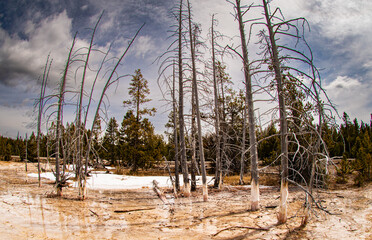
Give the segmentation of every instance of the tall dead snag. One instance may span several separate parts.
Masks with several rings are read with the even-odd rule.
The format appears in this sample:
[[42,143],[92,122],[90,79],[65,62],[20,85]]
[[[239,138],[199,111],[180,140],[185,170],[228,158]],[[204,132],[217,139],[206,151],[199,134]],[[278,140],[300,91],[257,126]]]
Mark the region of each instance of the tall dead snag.
[[[101,105],[103,104],[103,100],[109,87],[113,84],[115,83],[125,76],[117,76],[117,69],[124,58],[137,37],[144,26],[146,24],[143,24],[137,31],[136,33],[129,43],[126,49],[121,56],[117,61],[110,74],[101,93],[100,99],[99,99],[90,131],[93,132],[101,110]],[[89,139],[88,137],[87,150],[85,156],[85,171],[84,178],[82,186],[82,194],[81,198],[84,199],[86,198],[86,192],[87,170],[89,159],[90,154],[92,149],[93,141],[93,134],[90,134]]]
[[80,89],[79,96],[79,100],[77,106],[76,130],[77,145],[77,147],[76,145],[77,151],[76,168],[78,185],[79,193],[79,197],[82,197],[83,193],[83,185],[82,187],[83,179],[83,168],[82,163],[83,149],[82,142],[83,132],[84,130],[82,124],[82,116],[83,100],[84,88],[87,70],[92,49],[93,45],[93,42],[96,30],[101,19],[103,14],[103,12],[102,12],[93,30],[87,54],[86,53],[86,58],[84,62],[84,67],[83,72]]
[[196,141],[197,136],[196,115],[195,91],[195,86],[192,82],[192,86],[191,107],[191,134],[190,138],[191,146],[191,166],[190,170],[191,180],[191,191],[196,191],[196,176],[197,162],[196,157],[197,157],[196,153],[197,149],[197,139]]
[[52,60],[49,61],[50,55],[48,55],[43,74],[42,83],[41,85],[40,96],[36,105],[37,106],[38,106],[37,129],[37,145],[38,171],[38,180],[39,188],[41,185],[41,180],[40,175],[41,171],[40,162],[40,143],[41,127],[42,117],[44,109],[45,102],[44,100],[48,77],[50,69],[52,62]]
[[175,187],[178,192],[180,187],[179,180],[179,144],[177,130],[178,132],[177,116],[176,118],[177,109],[176,94],[176,90],[175,69],[174,62],[173,62],[172,89],[171,94],[172,92],[172,97],[173,117],[173,123],[174,127],[173,132],[175,148]]
[[218,60],[215,66],[217,81],[220,87],[220,91],[219,102],[220,107],[219,111],[221,111],[220,118],[221,119],[220,124],[221,145],[220,152],[220,160],[221,164],[220,169],[221,169],[220,176],[220,182],[222,185],[223,179],[223,173],[226,166],[223,165],[228,163],[228,152],[227,148],[228,144],[228,134],[227,111],[227,104],[225,91],[227,91],[227,85],[231,83],[229,75],[225,71],[226,66],[219,61]]
[[[166,75],[171,66],[173,69],[173,83],[171,84],[165,81],[168,89],[171,89],[173,112],[173,118],[175,157],[175,170],[177,190],[180,186],[179,175],[179,171],[181,171],[183,176],[183,191],[185,196],[190,196],[190,182],[187,163],[186,149],[185,130],[184,102],[185,94],[185,85],[183,63],[184,58],[183,54],[187,31],[183,28],[186,17],[186,13],[183,9],[184,4],[182,0],[180,0],[178,3],[170,13],[172,18],[175,19],[176,23],[169,27],[172,29],[169,31],[172,35],[168,38],[174,39],[165,52],[158,57],[158,61],[160,61],[158,84],[161,90],[162,90],[159,80],[161,76]],[[176,93],[176,76],[178,74],[178,106],[177,108]],[[163,99],[166,99],[165,95]]]
[[62,195],[62,189],[64,184],[61,178],[60,171],[60,144],[62,141],[61,131],[62,125],[62,117],[64,100],[65,92],[67,77],[72,58],[72,54],[74,46],[76,42],[76,38],[77,34],[75,34],[68,56],[63,74],[63,76],[60,83],[60,87],[58,97],[58,105],[56,125],[56,136],[55,159],[55,174],[56,180],[55,185],[57,193],[57,197]]
[[267,2],[266,0],[263,0],[264,12],[265,13],[266,25],[269,35],[269,40],[270,42],[269,47],[271,54],[271,60],[272,66],[274,70],[279,104],[280,131],[281,145],[281,180],[280,201],[278,219],[278,223],[285,223],[287,220],[287,210],[288,188],[288,136],[288,129],[286,108],[283,89],[283,77],[281,72],[279,56],[278,50],[274,34],[272,23],[272,19],[269,13]]
[[215,120],[216,147],[216,165],[215,178],[214,187],[220,189],[220,188],[222,184],[222,169],[221,152],[221,148],[220,125],[220,115],[219,104],[220,106],[219,99],[218,89],[217,74],[217,67],[215,49],[215,33],[214,28],[215,22],[214,15],[213,13],[212,18],[211,34],[212,56],[213,79],[214,106]]
[[[246,105],[248,116],[248,124],[249,132],[250,148],[251,170],[251,209],[254,211],[259,209],[259,183],[258,166],[257,143],[255,132],[255,122],[254,109],[252,87],[252,76],[250,70],[250,65],[248,57],[248,51],[246,37],[244,28],[244,24],[243,15],[250,10],[250,7],[243,12],[242,13],[241,0],[236,0],[234,6],[236,10],[236,18],[238,21],[241,41],[242,55],[240,55],[242,59],[244,68],[245,88],[245,97]],[[243,148],[243,155],[245,150]]]
[[242,133],[241,150],[240,169],[239,183],[240,185],[244,185],[244,179],[243,181],[245,169],[245,163],[246,149],[245,151],[246,145],[246,136],[247,120],[246,122],[247,114],[247,108],[248,107],[244,106],[243,113],[243,128]]
[[183,14],[182,10],[183,2],[184,1],[180,0],[179,12],[178,27],[178,61],[179,83],[179,119],[180,137],[181,159],[182,171],[183,175],[184,187],[184,193],[186,197],[190,197],[190,186],[188,173],[187,162],[186,151],[185,132],[184,109],[184,91],[183,72],[182,39],[182,32]]
[[[324,210],[312,195],[313,186],[322,187],[318,181],[326,175],[329,156],[326,145],[322,139],[322,127],[332,121],[329,115],[335,110],[321,85],[319,72],[314,65],[312,52],[304,37],[304,30],[308,24],[305,18],[285,19],[279,7],[271,13],[269,1],[263,0],[261,5],[264,17],[262,22],[254,23],[265,27],[259,34],[262,46],[264,58],[258,61],[260,66],[267,65],[267,73],[264,78],[274,77],[274,83],[270,82],[270,90],[275,85],[276,95],[274,99],[278,102],[281,143],[281,188],[280,205],[278,217],[278,223],[285,223],[287,219],[288,182],[298,185],[306,194],[306,206],[304,223],[307,222],[310,206],[314,204],[317,208]],[[325,106],[329,107],[327,115],[324,110]],[[314,120],[314,116],[318,116],[318,120]]]
[[200,110],[199,106],[199,102],[198,87],[196,77],[195,51],[195,35],[193,32],[193,28],[191,18],[191,8],[189,0],[187,0],[188,8],[189,35],[190,37],[190,44],[192,63],[192,80],[195,105],[196,116],[198,132],[199,154],[201,165],[202,182],[203,188],[203,200],[206,201],[208,200],[208,195],[207,182],[205,164],[204,153],[202,133],[201,124]]

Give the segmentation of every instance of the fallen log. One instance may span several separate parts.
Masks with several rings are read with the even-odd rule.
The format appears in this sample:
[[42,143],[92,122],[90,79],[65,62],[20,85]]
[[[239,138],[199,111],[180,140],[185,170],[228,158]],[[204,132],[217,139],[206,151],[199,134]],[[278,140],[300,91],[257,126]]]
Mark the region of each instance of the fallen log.
[[99,215],[95,212],[90,209],[89,210],[90,212],[96,216],[99,217]]
[[256,227],[240,226],[235,226],[231,227],[223,229],[212,235],[214,237],[221,233],[221,232],[230,230],[235,229],[247,229],[252,230],[265,231],[269,231],[269,228]]
[[177,189],[175,183],[175,181],[172,176],[168,160],[163,156],[164,161],[165,160],[169,176],[172,183],[173,188],[173,192],[176,199],[177,197]]
[[168,200],[166,199],[165,195],[160,189],[158,186],[158,182],[155,180],[153,180],[153,189],[154,191],[160,199],[165,204],[169,204]]
[[141,208],[143,209],[139,209],[123,210],[114,210],[114,213],[126,213],[140,211],[153,210],[156,208]]

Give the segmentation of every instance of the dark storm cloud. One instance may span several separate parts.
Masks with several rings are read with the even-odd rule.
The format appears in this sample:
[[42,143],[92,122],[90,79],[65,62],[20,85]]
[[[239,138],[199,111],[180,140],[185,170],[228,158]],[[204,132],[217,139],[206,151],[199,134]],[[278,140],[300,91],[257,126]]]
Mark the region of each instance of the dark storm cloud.
[[2,28],[6,30],[11,35],[16,34],[23,38],[27,38],[24,27],[27,21],[31,21],[36,24],[40,23],[44,19],[53,15],[58,14],[66,10],[69,17],[73,19],[73,28],[79,28],[80,25],[88,22],[88,18],[96,13],[96,10],[90,7],[87,0],[81,0],[77,1],[73,0],[44,0],[40,1],[24,0],[8,0],[0,2],[0,13],[1,15],[0,20]]
[[42,73],[42,69],[45,63],[46,57],[53,50],[53,57],[58,65],[64,62],[63,58],[71,41],[71,36],[70,32],[71,26],[71,19],[68,18],[65,11],[57,15],[53,15],[38,22],[26,21],[24,24],[24,35],[28,37],[21,37],[20,34],[12,34],[4,29],[0,28],[0,83],[2,84],[15,86],[19,84],[35,84],[38,77]]
[[[84,0],[80,1],[70,0],[59,1],[55,0],[34,1],[18,0],[0,1],[0,83],[7,84],[13,84],[34,79],[39,75],[47,54],[51,51],[53,56],[57,54],[53,48],[53,44],[66,49],[71,40],[68,36],[78,31],[78,39],[88,39],[91,33],[91,29],[95,24],[100,14],[104,9],[104,14],[95,38],[95,43],[104,47],[111,42],[118,41],[127,44],[124,40],[130,38],[135,31],[145,22],[145,35],[165,37],[168,21],[168,14],[173,1],[169,0],[164,1],[130,0],[123,1],[119,0],[102,1],[94,0]],[[55,23],[55,29],[48,29],[48,22],[61,15],[65,15],[69,22],[62,18],[58,21],[65,21],[64,25]],[[57,59],[63,57],[57,55]],[[35,64],[35,58],[36,60],[39,64]],[[43,33],[38,29],[43,29]]]
[[[37,79],[41,72],[41,69],[48,53],[53,50],[53,44],[57,44],[57,46],[63,47],[60,42],[69,40],[70,31],[84,22],[89,22],[89,16],[94,14],[89,7],[83,7],[86,1],[56,1],[50,0],[40,1],[18,0],[0,1],[0,83],[5,85],[30,84]],[[72,19],[70,23],[66,21],[62,24],[53,23],[53,19],[63,14]],[[56,29],[48,29],[48,24]],[[78,17],[74,18],[75,14]]]

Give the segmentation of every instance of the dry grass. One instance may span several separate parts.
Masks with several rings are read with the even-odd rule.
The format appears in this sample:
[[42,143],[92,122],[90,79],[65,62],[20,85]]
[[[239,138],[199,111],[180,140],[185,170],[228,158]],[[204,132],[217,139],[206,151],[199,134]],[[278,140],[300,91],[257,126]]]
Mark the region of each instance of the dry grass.
[[136,172],[131,171],[131,168],[117,167],[113,171],[114,174],[123,175],[143,176],[169,176],[168,171],[164,169],[160,169],[156,168],[146,170],[142,169],[140,169]]
[[[260,176],[259,181],[260,185],[271,186],[279,186],[280,180],[280,179],[279,175],[275,174],[260,174]],[[239,175],[232,175],[230,176],[225,176],[224,179],[224,184],[231,185],[239,185],[239,179],[240,179]],[[251,180],[250,174],[246,176],[244,176],[243,180],[245,184],[250,184]]]

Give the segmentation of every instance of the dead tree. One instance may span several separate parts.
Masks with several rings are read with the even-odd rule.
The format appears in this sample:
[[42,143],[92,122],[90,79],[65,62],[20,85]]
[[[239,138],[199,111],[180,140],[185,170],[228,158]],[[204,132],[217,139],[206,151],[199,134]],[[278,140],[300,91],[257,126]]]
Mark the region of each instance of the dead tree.
[[[117,61],[112,70],[109,76],[106,81],[104,88],[102,90],[100,98],[95,112],[93,122],[92,120],[91,132],[93,132],[97,119],[101,110],[101,105],[103,104],[103,100],[106,95],[106,93],[110,86],[117,82],[122,78],[127,76],[129,75],[125,75],[117,76],[117,69],[124,58],[137,37],[142,29],[144,25],[144,23],[137,31],[136,33],[129,43],[126,49]],[[87,148],[85,156],[85,173],[87,173],[88,164],[90,155],[92,150],[93,140],[93,134],[91,134],[88,139]],[[87,174],[85,174],[84,177],[82,187],[82,199],[86,199],[86,188]]]
[[217,82],[220,87],[220,91],[219,102],[220,102],[219,111],[221,111],[220,119],[221,119],[220,123],[221,145],[220,151],[221,161],[221,174],[220,172],[221,177],[220,181],[222,184],[223,180],[223,177],[226,166],[228,161],[227,147],[228,133],[227,134],[228,129],[226,108],[226,96],[225,92],[226,84],[232,82],[229,82],[229,78],[227,74],[226,74],[224,70],[225,68],[221,62],[217,62],[216,66]]
[[195,86],[192,82],[192,87],[191,108],[191,134],[190,138],[191,146],[191,166],[190,170],[191,180],[191,188],[190,186],[191,191],[196,191],[196,176],[197,162],[196,157],[197,159],[196,153],[197,149],[196,144],[197,146],[197,139],[196,141],[197,136],[196,115],[196,111],[195,90]]
[[178,192],[180,187],[179,178],[179,148],[178,133],[177,135],[178,129],[177,119],[176,116],[177,110],[176,93],[175,68],[174,64],[173,63],[172,87],[171,94],[172,92],[172,97],[173,117],[173,123],[174,127],[173,131],[175,148],[175,187]]
[[[250,63],[248,57],[248,51],[244,25],[243,15],[249,11],[251,6],[247,7],[243,12],[240,0],[236,0],[235,3],[228,1],[228,2],[232,3],[236,11],[235,17],[238,21],[240,34],[242,54],[238,53],[235,49],[230,48],[235,52],[239,54],[243,62],[244,69],[245,87],[245,92],[246,106],[248,115],[248,119],[249,123],[248,126],[249,130],[250,146],[251,171],[251,208],[253,211],[258,210],[259,206],[259,188],[258,163],[257,146],[257,142],[255,132],[255,125],[254,106],[253,102],[252,81],[252,76],[250,68]],[[246,150],[243,149],[243,155]]]
[[243,112],[243,125],[241,147],[241,151],[240,168],[239,183],[240,185],[244,185],[244,179],[243,181],[244,175],[245,167],[246,143],[246,136],[247,120],[246,122],[247,114],[247,109],[248,108],[244,107]]
[[[186,130],[184,109],[186,81],[184,78],[184,47],[186,40],[186,35],[187,33],[183,26],[186,19],[186,13],[183,8],[184,4],[182,0],[180,0],[177,6],[170,13],[172,18],[176,20],[176,23],[170,27],[171,36],[168,38],[174,39],[165,52],[157,58],[159,62],[160,62],[158,83],[166,101],[166,91],[163,93],[162,85],[159,80],[162,76],[166,76],[169,68],[173,67],[173,83],[171,84],[165,81],[165,84],[170,91],[172,98],[171,102],[173,107],[173,109],[174,133],[175,149],[179,149],[176,152],[176,159],[180,161],[176,164],[175,172],[176,178],[176,185],[179,186],[179,181],[178,176],[179,170],[178,166],[180,166],[183,177],[183,191],[185,196],[190,196],[190,182],[187,164],[186,145],[186,136],[185,132]],[[176,109],[177,105],[176,96],[176,82],[175,78],[178,73],[178,108]]]
[[178,27],[178,61],[179,83],[179,117],[180,139],[181,161],[183,177],[184,185],[184,192],[186,197],[190,197],[190,186],[188,173],[187,162],[186,151],[185,132],[184,109],[184,91],[183,68],[183,52],[182,41],[183,35],[182,31],[183,27],[183,11],[182,13],[183,2],[184,1],[180,0],[179,10]]
[[279,55],[274,34],[272,23],[272,19],[269,12],[266,0],[263,0],[264,9],[266,22],[269,35],[270,44],[269,46],[271,54],[271,60],[272,66],[274,70],[277,90],[279,106],[280,129],[281,139],[281,189],[279,210],[278,219],[279,223],[285,223],[287,220],[287,210],[288,188],[288,133],[288,129],[286,108],[283,89],[283,79],[281,70],[280,65]]
[[78,185],[79,193],[79,197],[82,197],[83,193],[83,188],[82,184],[83,174],[82,162],[83,150],[82,141],[83,133],[84,129],[82,129],[82,121],[81,123],[82,118],[83,98],[85,82],[89,60],[92,50],[94,37],[99,23],[102,17],[103,13],[104,12],[102,12],[93,30],[92,36],[91,37],[90,42],[84,63],[83,73],[81,82],[79,95],[77,107],[76,128],[76,132],[77,146],[76,145],[77,151],[76,168]]
[[59,91],[58,98],[56,128],[56,135],[55,158],[55,174],[56,180],[55,185],[57,193],[57,197],[62,195],[62,189],[64,185],[64,182],[60,174],[60,148],[61,138],[62,116],[64,100],[67,78],[69,68],[72,62],[72,55],[74,47],[76,42],[76,38],[77,34],[75,34],[72,44],[70,48],[68,56],[62,78],[60,84],[59,88],[60,87]]
[[216,143],[216,163],[215,180],[214,187],[219,189],[221,187],[222,183],[222,171],[221,150],[221,140],[220,133],[221,135],[220,128],[220,108],[217,77],[217,64],[216,60],[215,41],[215,34],[214,27],[215,23],[214,14],[212,16],[211,34],[212,56],[213,79],[213,83],[214,103],[215,125]]
[[[309,189],[304,191],[314,199],[311,193],[316,172],[316,168],[326,172],[329,156],[326,145],[322,139],[321,126],[331,119],[324,111],[325,104],[320,100],[324,97],[331,109],[335,110],[320,83],[320,75],[314,64],[311,50],[304,37],[304,30],[308,24],[305,18],[298,18],[286,20],[278,7],[272,13],[268,1],[264,0],[259,6],[263,13],[264,18],[255,20],[251,27],[251,32],[254,26],[263,26],[258,35],[263,49],[261,53],[264,57],[254,63],[260,68],[255,73],[264,75],[263,79],[274,78],[265,91],[269,92],[275,89],[276,95],[269,93],[277,103],[279,116],[281,147],[281,189],[278,222],[285,223],[287,219],[288,181],[297,184],[303,189]],[[289,170],[292,175],[296,175],[306,187],[301,186],[299,182],[289,179]],[[307,105],[302,110],[295,104],[303,98]],[[305,167],[310,169],[310,181],[307,180],[302,171]],[[318,125],[312,121],[314,112],[318,117]],[[298,51],[300,43],[305,47]],[[294,47],[290,46],[294,41]],[[262,68],[267,65],[266,70]],[[309,69],[309,71],[302,70]]]
[[37,128],[37,145],[38,171],[38,179],[39,187],[41,186],[40,171],[41,173],[40,160],[40,142],[41,128],[42,118],[44,110],[45,100],[45,95],[48,78],[52,62],[52,60],[49,61],[50,55],[51,54],[49,54],[45,65],[42,80],[40,94],[38,101],[36,105],[38,107]]
[[191,8],[189,0],[187,1],[188,7],[188,16],[189,28],[190,44],[192,63],[192,77],[193,91],[195,103],[196,118],[197,122],[199,150],[199,154],[201,165],[201,169],[203,189],[203,200],[206,201],[208,200],[208,194],[206,174],[205,166],[204,153],[202,134],[201,123],[200,111],[199,104],[199,100],[198,87],[196,77],[195,50],[195,42],[194,37],[195,39],[195,34],[193,34],[193,28],[191,18]]

